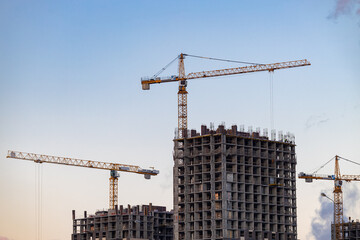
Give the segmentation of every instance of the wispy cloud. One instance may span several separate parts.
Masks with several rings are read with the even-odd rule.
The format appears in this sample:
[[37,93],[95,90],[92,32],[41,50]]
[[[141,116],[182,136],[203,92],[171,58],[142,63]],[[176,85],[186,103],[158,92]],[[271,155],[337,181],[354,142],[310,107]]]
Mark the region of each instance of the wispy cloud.
[[305,124],[305,128],[308,129],[312,127],[318,126],[329,121],[329,119],[326,114],[322,114],[320,115],[313,115],[309,117]]
[[328,17],[330,19],[336,19],[341,15],[349,15],[354,13],[354,10],[357,16],[360,16],[360,0],[337,0],[336,3],[335,9],[332,12]]

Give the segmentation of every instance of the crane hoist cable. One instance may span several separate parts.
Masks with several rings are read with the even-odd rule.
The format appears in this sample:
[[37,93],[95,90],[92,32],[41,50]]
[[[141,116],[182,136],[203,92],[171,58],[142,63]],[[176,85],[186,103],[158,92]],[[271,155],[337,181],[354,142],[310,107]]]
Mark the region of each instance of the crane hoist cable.
[[39,165],[35,165],[35,190],[34,188],[35,196],[35,239],[37,240],[41,240],[42,238],[42,226],[43,206],[43,190],[42,192],[43,186],[43,171],[42,164],[37,164]]
[[270,84],[269,88],[270,94],[269,93],[270,101],[270,125],[271,129],[274,129],[274,101],[273,84],[273,71],[269,71],[269,84]]

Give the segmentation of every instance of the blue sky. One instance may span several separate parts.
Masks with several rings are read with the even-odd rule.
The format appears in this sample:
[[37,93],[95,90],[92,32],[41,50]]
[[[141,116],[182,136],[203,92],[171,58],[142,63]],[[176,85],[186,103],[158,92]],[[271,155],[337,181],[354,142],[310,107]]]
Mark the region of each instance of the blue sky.
[[[0,218],[0,236],[12,239],[22,239],[26,236],[35,236],[34,225],[28,223],[34,221],[34,163],[5,159],[7,149],[55,155],[133,164],[145,167],[153,166],[161,171],[160,175],[150,181],[131,174],[122,174],[119,185],[121,191],[120,204],[144,204],[151,202],[172,208],[172,141],[177,123],[177,85],[173,84],[152,86],[150,91],[141,91],[140,77],[153,75],[181,52],[196,55],[263,63],[277,62],[307,58],[313,64],[309,67],[277,71],[274,75],[274,91],[275,129],[295,133],[299,171],[310,171],[324,163],[336,154],[360,162],[358,146],[360,142],[360,15],[356,13],[360,7],[355,1],[118,1],[16,1],[2,0],[0,4],[0,196],[0,211],[4,213]],[[199,129],[201,124],[222,123],[269,128],[269,73],[255,73],[246,75],[189,81],[189,128]],[[107,207],[108,191],[108,172],[86,169],[44,165],[44,239],[68,239],[71,232],[71,210],[92,212]],[[331,189],[333,183],[319,182],[309,185],[298,181],[298,230],[300,239],[314,239],[311,235],[311,222],[320,206],[319,195],[322,190]],[[189,72],[232,67],[237,65],[185,58],[185,71]],[[360,169],[344,163],[341,173],[360,174]],[[25,228],[21,232],[14,230],[18,214],[25,214],[21,224]],[[354,202],[353,218],[360,218],[360,202]],[[175,63],[163,75],[177,74]],[[61,224],[57,229],[49,223],[55,220]],[[336,7],[348,2],[343,11]],[[334,168],[330,167],[323,172],[332,172]],[[89,196],[89,200],[84,203],[83,199]]]

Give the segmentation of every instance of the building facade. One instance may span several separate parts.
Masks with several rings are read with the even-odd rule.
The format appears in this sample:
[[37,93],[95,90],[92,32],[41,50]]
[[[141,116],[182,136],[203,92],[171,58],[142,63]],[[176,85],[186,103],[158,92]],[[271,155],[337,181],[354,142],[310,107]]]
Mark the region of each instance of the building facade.
[[99,211],[92,215],[87,216],[86,211],[83,218],[75,218],[75,211],[73,211],[73,233],[71,239],[74,240],[111,240],[134,239],[163,240],[173,240],[173,212],[166,211],[166,207],[155,206],[149,205],[136,206],[132,207],[129,204],[127,208],[117,207],[113,210],[103,211]]
[[273,135],[271,140],[266,136],[261,136],[259,130],[255,132],[250,131],[237,130],[237,125],[228,130],[221,124],[216,131],[210,130],[203,125],[199,134],[194,130],[188,133],[188,138],[174,140],[174,166],[173,170],[174,182],[174,240],[206,239],[210,240],[221,239],[256,239],[293,240],[297,239],[296,186],[296,161],[294,137],[288,134],[284,137],[281,133],[277,141]]
[[[349,222],[347,222],[343,224],[344,236],[344,240],[360,240],[360,223],[359,219],[356,219],[356,221],[349,219]],[[334,224],[332,224],[331,227],[332,231],[331,238],[333,240],[335,240],[334,233]]]

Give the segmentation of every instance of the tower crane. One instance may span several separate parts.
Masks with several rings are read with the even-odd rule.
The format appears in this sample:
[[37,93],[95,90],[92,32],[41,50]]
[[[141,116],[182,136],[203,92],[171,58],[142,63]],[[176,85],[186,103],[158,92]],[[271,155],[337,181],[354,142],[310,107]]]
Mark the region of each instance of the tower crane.
[[342,182],[344,181],[348,182],[355,181],[360,181],[360,175],[341,175],[340,170],[339,163],[339,159],[341,159],[360,165],[360,164],[344,158],[340,157],[337,154],[335,157],[335,170],[333,175],[329,175],[317,174],[316,172],[322,168],[332,160],[334,159],[334,158],[331,159],[312,174],[307,174],[303,172],[299,172],[298,178],[306,180],[304,181],[310,183],[314,180],[330,180],[334,181],[334,191],[333,189],[334,197],[334,213],[335,239],[338,240],[344,240],[343,233],[343,205]]
[[[145,77],[141,78],[142,90],[149,90],[151,84],[156,84],[170,82],[179,82],[178,95],[178,135],[180,139],[187,137],[187,126],[188,121],[187,116],[187,81],[193,79],[214,77],[230,75],[247,73],[254,72],[267,71],[272,72],[279,69],[291,68],[304,66],[311,65],[309,61],[305,59],[304,60],[290,61],[277,63],[265,64],[259,64],[212,58],[196,56],[182,53],[172,61],[151,78]],[[216,70],[196,72],[185,74],[185,70],[184,63],[185,56],[203,58],[207,59],[250,64],[252,64],[248,66],[240,67]],[[179,62],[178,67],[178,75],[173,75],[169,77],[157,77],[162,72],[172,63],[178,59]]]
[[160,173],[158,170],[150,169],[145,169],[138,166],[132,165],[113,163],[94,161],[88,160],[84,160],[73,158],[61,157],[39,154],[15,151],[9,150],[7,156],[9,158],[32,161],[39,164],[44,163],[58,164],[72,166],[91,168],[107,170],[110,170],[109,187],[109,209],[115,209],[115,207],[118,203],[118,184],[119,172],[126,172],[139,174],[144,175],[145,179],[150,179],[152,175],[153,177]]

